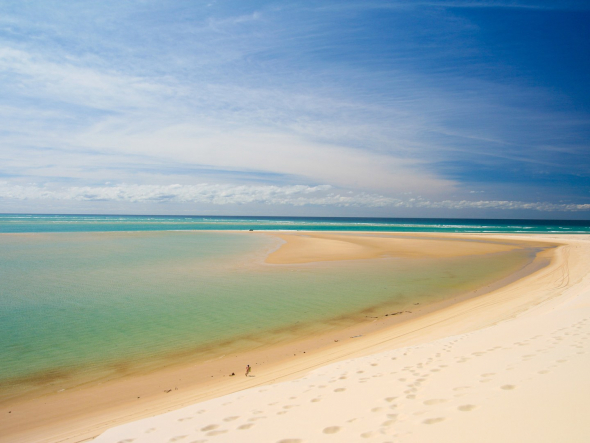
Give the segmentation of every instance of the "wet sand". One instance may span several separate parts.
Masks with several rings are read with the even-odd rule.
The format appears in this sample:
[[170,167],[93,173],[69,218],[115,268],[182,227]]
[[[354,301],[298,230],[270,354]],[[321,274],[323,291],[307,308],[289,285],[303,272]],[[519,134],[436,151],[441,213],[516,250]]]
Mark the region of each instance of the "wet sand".
[[[266,259],[272,264],[303,263],[327,260],[372,258],[390,256],[411,258],[430,254],[448,256],[494,253],[522,246],[523,240],[530,248],[565,243],[569,245],[539,253],[536,265],[507,281],[497,284],[502,288],[484,288],[476,294],[418,311],[414,316],[381,318],[305,340],[261,349],[242,355],[238,354],[207,362],[129,378],[110,383],[12,405],[0,409],[0,441],[80,441],[91,438],[116,425],[204,401],[239,392],[247,396],[258,395],[250,389],[304,376],[308,372],[334,362],[384,352],[402,352],[403,347],[429,344],[452,335],[469,333],[519,314],[542,302],[560,295],[559,291],[568,285],[556,286],[555,276],[575,264],[579,258],[563,252],[575,246],[587,251],[587,245],[580,237],[455,235],[378,235],[300,233],[279,235],[287,243]],[[248,441],[262,441],[259,433],[232,435],[230,431],[205,437],[206,432],[215,432],[215,427],[199,434],[203,439],[216,436],[216,441],[233,441],[237,438]],[[107,432],[99,441],[113,441],[126,440],[115,433],[137,428],[136,423]],[[142,435],[133,437],[138,441],[169,441],[172,437]],[[245,368],[247,363],[253,366],[253,377],[246,377],[234,368]],[[181,422],[177,421],[165,428],[174,434]],[[194,416],[189,420],[196,420],[206,428],[209,424]],[[242,411],[252,409],[247,402],[240,407]],[[550,265],[543,267],[551,255],[555,256]],[[231,368],[237,374],[230,378]],[[280,396],[277,404],[286,399]],[[208,416],[209,422],[216,417]]]

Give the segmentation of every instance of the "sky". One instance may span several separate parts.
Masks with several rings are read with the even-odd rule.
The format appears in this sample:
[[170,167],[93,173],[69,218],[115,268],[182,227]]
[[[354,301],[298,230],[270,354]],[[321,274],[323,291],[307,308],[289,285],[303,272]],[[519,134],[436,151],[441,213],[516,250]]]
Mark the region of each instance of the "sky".
[[590,1],[497,0],[296,1],[232,0],[0,1],[0,213],[82,213],[238,215],[590,219]]

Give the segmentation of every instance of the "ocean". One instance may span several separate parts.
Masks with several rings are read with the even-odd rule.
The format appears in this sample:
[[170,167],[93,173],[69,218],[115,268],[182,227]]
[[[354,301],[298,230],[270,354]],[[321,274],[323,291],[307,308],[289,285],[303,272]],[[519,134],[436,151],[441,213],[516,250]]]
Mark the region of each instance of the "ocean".
[[220,231],[273,231],[277,230],[455,232],[589,232],[590,225],[577,222],[485,221],[478,224],[473,221],[372,219],[341,219],[246,217],[4,215],[0,217],[0,342],[0,403],[24,396],[51,392],[161,368],[172,364],[202,360],[347,326],[364,320],[365,316],[408,309],[416,303],[432,303],[485,286],[522,268],[534,258],[535,251],[525,248],[505,253],[448,259],[378,259],[291,265],[265,265],[263,257],[280,246],[280,239],[263,233],[225,232]]
[[359,231],[382,232],[455,232],[499,233],[590,233],[590,220],[539,220],[455,219],[399,218],[352,218],[306,217],[186,216],[103,215],[0,214],[0,233],[37,232],[90,232],[113,231],[158,231],[181,230],[260,230]]

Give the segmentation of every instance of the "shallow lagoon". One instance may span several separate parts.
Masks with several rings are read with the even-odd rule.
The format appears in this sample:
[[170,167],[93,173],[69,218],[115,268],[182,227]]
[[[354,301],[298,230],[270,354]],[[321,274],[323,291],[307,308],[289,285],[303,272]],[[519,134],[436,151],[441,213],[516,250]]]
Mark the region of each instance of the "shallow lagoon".
[[280,245],[280,239],[262,234],[219,232],[104,232],[88,233],[10,234],[0,236],[0,368],[1,400],[55,385],[60,389],[164,366],[178,362],[210,358],[238,349],[245,349],[360,322],[367,315],[406,309],[414,304],[434,302],[487,285],[521,268],[533,258],[531,250],[521,249],[506,253],[448,259],[383,259],[316,263],[300,265],[268,265],[263,258]]

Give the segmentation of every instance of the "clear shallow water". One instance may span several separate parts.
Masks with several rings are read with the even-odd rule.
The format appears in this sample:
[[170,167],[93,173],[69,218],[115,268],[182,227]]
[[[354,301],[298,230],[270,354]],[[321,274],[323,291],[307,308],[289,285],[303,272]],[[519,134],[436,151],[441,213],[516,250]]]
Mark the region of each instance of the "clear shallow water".
[[409,232],[506,232],[545,233],[549,232],[566,233],[590,233],[590,221],[560,220],[505,220],[483,219],[411,219],[377,218],[277,217],[225,217],[203,216],[138,216],[116,215],[50,215],[0,214],[0,233],[37,232],[78,232],[123,231],[198,230],[298,230],[323,231],[386,231]]
[[133,371],[229,352],[237,347],[241,349],[362,320],[367,315],[385,313],[408,307],[417,302],[428,303],[481,287],[513,272],[532,259],[533,251],[521,250],[497,255],[439,260],[416,259],[412,260],[389,259],[334,262],[305,265],[265,265],[263,260],[267,253],[278,246],[279,241],[269,236],[244,233],[184,232],[137,232],[85,232],[0,235],[0,398],[48,386],[55,386],[55,390],[74,386],[81,381],[120,376]]

